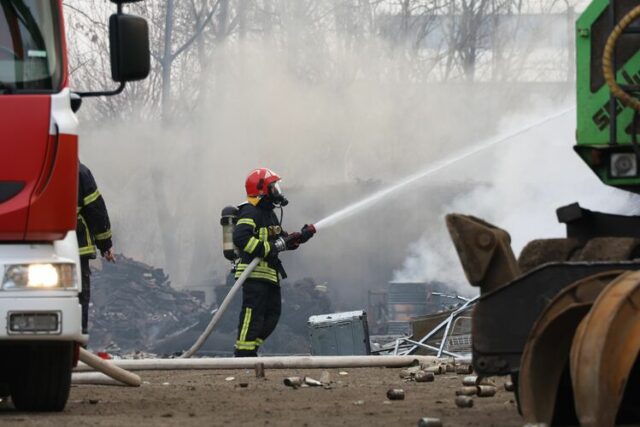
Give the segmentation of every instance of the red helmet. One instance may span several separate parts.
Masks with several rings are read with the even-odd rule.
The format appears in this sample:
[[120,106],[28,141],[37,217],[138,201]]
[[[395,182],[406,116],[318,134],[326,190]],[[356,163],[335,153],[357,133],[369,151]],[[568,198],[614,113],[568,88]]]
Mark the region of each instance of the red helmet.
[[248,176],[245,184],[246,192],[248,197],[262,197],[269,194],[269,187],[281,180],[280,176],[268,168],[260,168],[252,171]]

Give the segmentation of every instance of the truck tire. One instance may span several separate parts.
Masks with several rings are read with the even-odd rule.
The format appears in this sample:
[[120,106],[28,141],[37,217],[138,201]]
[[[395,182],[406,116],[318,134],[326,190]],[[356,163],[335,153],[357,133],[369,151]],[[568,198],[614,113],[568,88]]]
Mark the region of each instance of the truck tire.
[[10,386],[12,400],[17,410],[24,411],[46,412],[51,411],[62,411],[66,404],[70,392],[72,368],[74,353],[74,342],[49,342],[47,343],[32,343],[23,346],[17,351],[15,369]]

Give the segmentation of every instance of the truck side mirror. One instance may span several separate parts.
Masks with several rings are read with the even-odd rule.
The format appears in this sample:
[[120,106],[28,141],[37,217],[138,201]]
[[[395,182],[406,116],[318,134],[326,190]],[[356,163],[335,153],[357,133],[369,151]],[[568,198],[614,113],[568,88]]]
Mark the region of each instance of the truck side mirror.
[[150,66],[149,31],[147,21],[141,17],[119,13],[111,15],[109,21],[110,43],[111,67],[112,79],[117,82],[123,82],[140,80],[144,79],[149,75]]

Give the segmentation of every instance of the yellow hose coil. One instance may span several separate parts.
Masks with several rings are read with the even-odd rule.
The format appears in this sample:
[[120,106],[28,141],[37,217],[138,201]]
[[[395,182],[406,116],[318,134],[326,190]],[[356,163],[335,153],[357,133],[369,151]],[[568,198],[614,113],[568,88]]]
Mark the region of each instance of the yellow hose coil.
[[605,80],[614,96],[619,99],[626,106],[634,109],[640,112],[640,100],[623,90],[616,81],[615,72],[613,68],[613,55],[615,47],[620,36],[627,27],[640,16],[640,6],[637,6],[627,14],[616,26],[609,37],[605,46],[603,57],[603,72]]

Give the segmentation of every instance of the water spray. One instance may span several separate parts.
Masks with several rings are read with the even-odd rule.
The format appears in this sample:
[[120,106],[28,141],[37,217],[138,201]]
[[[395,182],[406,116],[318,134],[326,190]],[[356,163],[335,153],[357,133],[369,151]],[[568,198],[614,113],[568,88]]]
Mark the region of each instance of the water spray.
[[398,183],[383,189],[361,200],[335,212],[315,223],[315,228],[319,230],[323,228],[329,227],[355,214],[360,211],[370,207],[383,199],[388,195],[407,188],[420,180],[467,158],[479,153],[489,148],[503,143],[544,124],[567,114],[575,110],[574,106],[543,118],[518,130],[489,139],[467,149],[445,158],[436,162],[425,169],[410,176]]

